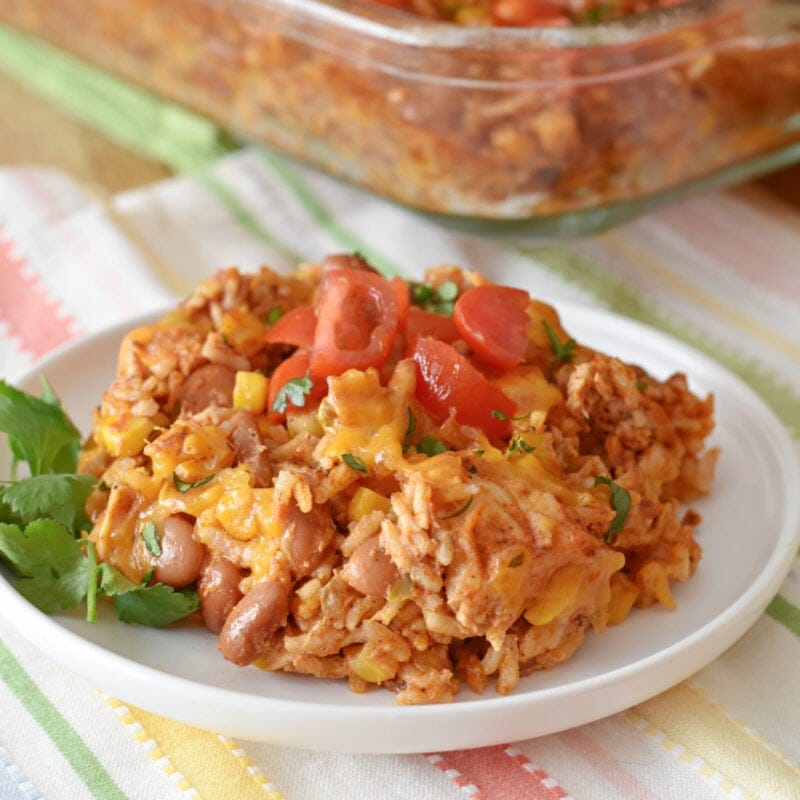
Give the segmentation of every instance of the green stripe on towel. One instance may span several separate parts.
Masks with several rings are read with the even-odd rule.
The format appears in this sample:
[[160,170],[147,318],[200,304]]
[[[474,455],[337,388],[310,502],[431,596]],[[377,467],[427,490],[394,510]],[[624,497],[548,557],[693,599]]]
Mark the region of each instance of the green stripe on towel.
[[785,626],[789,630],[797,637],[800,638],[800,609],[788,601],[781,595],[776,595],[767,607],[766,612],[771,618]]
[[208,168],[195,172],[195,177],[208,189],[213,193],[216,198],[226,208],[233,219],[251,236],[264,242],[288,261],[292,265],[298,265],[305,260],[303,256],[292,248],[279,240],[263,227],[245,206],[236,193]]
[[131,150],[145,154],[178,170],[191,170],[210,162],[238,148],[214,123],[176,105],[159,99],[150,93],[114,77],[48,44],[25,35],[8,27],[0,25],[0,69],[19,82]]
[[120,789],[90,749],[68,722],[28,675],[22,666],[4,644],[0,641],[0,676],[33,718],[50,738],[54,744],[97,800],[126,800],[126,796]]
[[259,147],[259,152],[273,171],[277,174],[292,191],[310,215],[331,237],[350,251],[358,251],[376,268],[387,277],[402,275],[404,271],[381,253],[375,250],[352,232],[339,223],[319,199],[308,187],[286,161],[267,150]]

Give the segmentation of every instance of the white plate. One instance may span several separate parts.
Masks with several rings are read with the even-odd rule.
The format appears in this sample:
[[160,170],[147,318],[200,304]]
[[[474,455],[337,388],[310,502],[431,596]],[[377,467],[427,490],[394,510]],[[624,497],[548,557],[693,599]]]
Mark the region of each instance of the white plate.
[[[567,328],[577,339],[643,365],[660,378],[679,370],[688,373],[693,391],[715,393],[717,425],[712,441],[723,450],[712,496],[696,505],[704,519],[697,535],[705,554],[694,579],[675,588],[678,609],[671,613],[659,608],[635,612],[620,626],[587,638],[573,658],[555,669],[525,677],[511,696],[499,697],[491,687],[479,698],[465,688],[455,703],[435,706],[395,707],[393,694],[379,689],[363,695],[352,694],[345,683],[235,668],[217,653],[216,638],[199,628],[164,631],[122,624],[113,619],[113,609],[92,626],[77,614],[46,617],[26,601],[0,576],[0,613],[26,638],[53,659],[114,696],[159,714],[236,737],[315,749],[355,752],[419,752],[484,746],[552,733],[615,713],[670,687],[716,658],[754,623],[780,586],[798,547],[800,504],[798,465],[786,431],[757,396],[718,364],[658,332],[606,312],[558,304]],[[91,410],[112,378],[119,341],[134,321],[64,349],[40,365],[81,430],[88,431]],[[25,389],[39,391],[36,374],[20,382]],[[0,463],[0,475],[7,472],[7,459]]]

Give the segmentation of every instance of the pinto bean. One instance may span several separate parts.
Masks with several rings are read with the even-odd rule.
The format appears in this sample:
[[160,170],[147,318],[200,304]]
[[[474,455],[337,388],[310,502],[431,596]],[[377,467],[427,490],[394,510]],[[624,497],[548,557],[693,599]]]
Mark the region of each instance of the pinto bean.
[[199,367],[192,372],[184,382],[179,391],[178,398],[182,413],[195,414],[210,406],[217,406],[230,407],[232,403],[232,398],[235,381],[235,371],[227,366],[215,363],[210,363]]
[[390,558],[380,547],[377,534],[369,538],[356,548],[342,571],[342,575],[349,585],[366,595],[376,597],[384,596],[387,590],[398,578],[397,568]]
[[154,567],[154,579],[158,582],[177,588],[185,587],[198,579],[205,557],[205,546],[193,538],[194,523],[191,517],[181,514],[169,516],[164,522],[160,538],[161,554],[157,557]]
[[258,427],[255,415],[251,411],[239,410],[231,418],[231,428],[230,438],[235,450],[238,461],[251,468],[255,477],[255,485],[261,487],[268,486],[271,481],[271,469],[266,449]]
[[220,633],[219,642],[219,650],[226,659],[240,666],[248,665],[258,657],[264,646],[275,631],[285,624],[288,608],[288,591],[286,585],[273,581],[265,581],[258,584],[237,603],[227,618]]
[[302,577],[312,572],[320,562],[335,532],[334,524],[328,515],[320,508],[315,506],[309,513],[302,513],[293,502],[283,509],[279,518],[284,528],[281,540],[281,550],[287,559],[295,577]]
[[215,558],[204,567],[198,583],[198,591],[201,615],[207,628],[216,635],[220,633],[227,618],[242,596],[239,586],[243,574],[236,565],[228,559],[222,558]]

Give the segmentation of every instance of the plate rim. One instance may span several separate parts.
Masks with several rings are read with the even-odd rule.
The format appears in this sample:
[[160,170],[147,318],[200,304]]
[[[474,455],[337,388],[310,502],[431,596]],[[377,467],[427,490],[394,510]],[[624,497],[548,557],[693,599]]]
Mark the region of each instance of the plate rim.
[[[601,322],[647,336],[659,351],[674,347],[677,362],[690,355],[696,368],[709,368],[714,386],[719,379],[760,415],[766,425],[771,452],[783,478],[782,491],[788,501],[782,513],[775,547],[746,591],[725,610],[670,645],[607,672],[552,686],[504,695],[463,699],[456,703],[405,707],[389,706],[330,704],[322,707],[340,723],[397,721],[401,713],[422,723],[445,712],[457,722],[478,713],[494,718],[507,712],[557,702],[568,696],[599,692],[622,681],[639,682],[649,671],[680,656],[690,655],[683,667],[656,683],[658,688],[639,689],[631,701],[629,693],[624,704],[600,703],[600,711],[582,715],[576,724],[588,723],[660,693],[717,658],[757,621],[788,573],[800,542],[800,494],[794,495],[785,488],[800,484],[800,465],[790,435],[767,403],[739,377],[708,355],[658,329],[603,308],[550,299],[568,326]],[[207,684],[142,663],[85,638],[34,607],[0,573],[0,614],[17,633],[48,657],[66,669],[108,690],[108,674],[133,676],[148,687],[165,683],[182,695],[201,688],[215,708],[223,708],[232,700],[250,699],[259,710],[312,718],[320,715],[320,701],[254,695],[246,690]],[[157,319],[169,308],[130,318],[60,346],[12,382],[16,385],[30,385],[53,364],[113,338],[121,339],[126,332]],[[311,737],[310,744],[291,736],[286,741],[272,729],[263,736],[230,732],[243,738],[343,752],[398,753],[454,749],[442,741],[429,741],[421,748],[418,735],[399,747],[383,747],[380,737],[362,739],[356,748],[341,738],[330,742]],[[54,643],[57,650],[89,650],[92,668],[53,656]],[[172,718],[205,728],[194,714],[169,713]],[[497,744],[509,738],[495,735],[477,744],[456,744],[456,748]],[[529,738],[565,730],[564,725],[518,738]],[[33,625],[21,625],[12,616],[14,610]],[[701,654],[698,650],[700,640],[712,644]],[[140,706],[149,707],[140,700],[145,689],[135,693]]]

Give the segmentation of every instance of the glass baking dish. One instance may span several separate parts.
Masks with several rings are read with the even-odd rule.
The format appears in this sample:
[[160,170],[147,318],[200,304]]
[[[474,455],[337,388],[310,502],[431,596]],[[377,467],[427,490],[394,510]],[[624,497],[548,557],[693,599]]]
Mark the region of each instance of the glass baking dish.
[[733,180],[800,158],[800,3],[787,0],[696,0],[605,24],[556,28],[468,27],[411,16],[375,3],[345,0],[0,0],[0,19],[209,116],[236,133],[264,143],[409,206],[486,232],[509,231],[572,235],[603,227],[694,187]]

